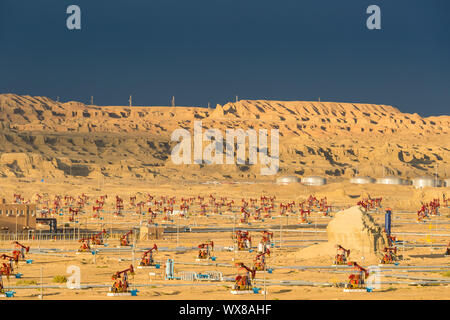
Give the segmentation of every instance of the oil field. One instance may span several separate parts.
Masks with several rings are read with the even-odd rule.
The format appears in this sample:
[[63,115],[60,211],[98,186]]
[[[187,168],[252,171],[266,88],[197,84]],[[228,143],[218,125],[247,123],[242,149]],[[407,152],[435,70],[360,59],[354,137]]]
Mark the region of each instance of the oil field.
[[[109,296],[129,296],[133,299],[263,299],[354,298],[358,299],[425,298],[442,298],[448,296],[449,272],[449,203],[440,196],[441,190],[427,193],[431,201],[414,211],[394,205],[399,202],[388,194],[401,193],[397,188],[365,186],[366,197],[356,193],[362,188],[347,184],[346,189],[351,193],[344,199],[321,187],[285,186],[271,194],[266,193],[272,186],[267,183],[255,186],[254,196],[248,196],[240,186],[215,186],[215,194],[199,193],[210,189],[204,187],[184,186],[184,194],[175,193],[174,187],[162,186],[150,194],[143,191],[119,195],[111,194],[36,195],[36,229],[2,234],[2,293],[20,299],[47,297],[54,299],[115,299]],[[47,222],[54,218],[58,222],[54,233]],[[17,203],[23,202],[23,196],[15,194]],[[366,192],[378,193],[381,197],[372,197]],[[17,219],[13,209],[8,218]],[[282,198],[287,194],[293,194],[292,198]]]
[[[299,316],[311,310],[323,317],[365,317],[368,313],[403,319],[418,309],[439,312],[440,300],[450,300],[450,18],[450,0],[343,1],[253,0],[53,1],[0,0],[0,308],[25,318],[45,311],[45,318],[70,316],[121,319],[162,316],[166,318],[187,319],[248,317],[279,319],[281,311]],[[433,306],[420,306],[417,300],[433,300]],[[441,304],[443,313],[448,313],[448,305]]]
[[[448,153],[443,140],[432,140],[437,135],[448,137],[448,116],[422,120],[436,130],[424,137],[430,142],[421,145],[422,154],[413,142],[394,145],[396,140],[415,132],[412,127],[397,125],[393,133],[386,133],[387,126],[371,125],[390,138],[384,152],[365,152],[357,141],[371,138],[354,132],[348,142],[352,152],[337,154],[330,141],[325,150],[326,133],[318,133],[312,138],[316,126],[310,126],[310,147],[284,143],[290,136],[285,133],[280,140],[280,172],[274,176],[259,176],[257,169],[236,164],[228,165],[205,164],[173,165],[168,150],[176,143],[159,136],[160,141],[145,143],[137,128],[120,136],[91,126],[96,116],[79,118],[78,136],[62,132],[68,126],[53,122],[53,117],[31,120],[40,108],[75,113],[70,106],[42,98],[3,95],[2,106],[6,120],[16,116],[14,123],[21,123],[20,131],[11,125],[3,130],[4,152],[0,159],[2,176],[0,213],[1,274],[3,299],[132,299],[449,299],[450,267],[450,212],[448,178]],[[199,111],[191,108],[160,107],[183,114],[183,120],[169,119],[158,122],[167,126],[184,121]],[[364,165],[366,156],[392,158],[384,166]],[[360,109],[356,106],[323,103],[321,109],[333,112],[342,108]],[[103,108],[77,104],[76,112],[92,113]],[[133,153],[133,161],[109,154],[112,150]],[[52,126],[52,131],[31,131],[34,122]],[[237,104],[238,115],[253,102],[246,101]],[[115,121],[120,126],[126,126],[134,120],[126,117]],[[399,118],[411,117],[385,106]],[[426,155],[424,148],[436,150],[432,158]],[[300,105],[315,107],[318,103],[296,102]],[[397,157],[393,157],[391,147],[400,150]],[[231,119],[229,123],[245,123],[240,119]],[[365,114],[377,107],[365,106]],[[23,114],[12,111],[19,107],[24,110]],[[132,150],[131,138],[138,146]],[[204,114],[203,123],[212,115]],[[355,158],[360,164],[350,165]]]

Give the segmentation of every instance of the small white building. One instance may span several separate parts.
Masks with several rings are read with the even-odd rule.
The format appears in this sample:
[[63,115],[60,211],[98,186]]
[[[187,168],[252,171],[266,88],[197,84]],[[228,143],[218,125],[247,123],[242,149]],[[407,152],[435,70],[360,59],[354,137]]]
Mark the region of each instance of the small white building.
[[376,181],[377,184],[394,185],[402,185],[409,184],[405,180],[399,177],[391,176],[386,176],[388,177],[378,178]]
[[450,187],[450,178],[448,178],[444,180],[445,185],[446,187]]

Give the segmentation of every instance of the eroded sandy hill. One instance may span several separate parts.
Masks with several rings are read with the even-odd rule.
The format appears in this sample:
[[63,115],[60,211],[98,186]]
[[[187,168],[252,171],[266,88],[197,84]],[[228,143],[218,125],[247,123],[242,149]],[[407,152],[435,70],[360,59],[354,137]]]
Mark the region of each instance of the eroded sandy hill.
[[175,129],[184,128],[192,131],[194,121],[201,120],[204,128],[216,128],[223,131],[234,128],[280,129],[280,174],[318,174],[333,177],[348,177],[358,173],[378,177],[384,174],[392,174],[409,177],[434,173],[437,163],[441,177],[450,174],[449,160],[450,116],[423,118],[417,114],[406,114],[391,106],[381,105],[321,102],[244,100],[211,109],[192,107],[155,107],[91,106],[76,102],[60,103],[45,97],[37,97],[2,94],[0,100],[0,176],[35,177],[45,175],[57,177],[70,175],[91,177],[106,176],[149,179],[185,179],[189,180],[234,179],[248,179],[259,178],[259,167],[228,165],[217,166],[199,165],[174,165],[169,157],[174,143],[170,142],[170,135]]
[[291,257],[300,261],[313,261],[317,259],[326,260],[332,263],[337,252],[337,244],[342,246],[350,251],[349,261],[354,260],[359,260],[362,256],[365,262],[372,263],[377,263],[382,256],[384,248],[388,245],[388,240],[385,233],[382,232],[382,227],[375,223],[372,217],[358,206],[355,206],[350,208],[336,213],[334,218],[327,224],[327,242],[311,246],[300,250],[291,254]]

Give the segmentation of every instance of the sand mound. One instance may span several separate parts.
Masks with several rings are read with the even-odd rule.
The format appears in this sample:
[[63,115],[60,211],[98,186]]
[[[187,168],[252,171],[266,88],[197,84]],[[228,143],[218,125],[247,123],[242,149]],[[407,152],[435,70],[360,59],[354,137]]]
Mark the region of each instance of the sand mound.
[[328,242],[321,244],[308,247],[292,254],[292,258],[299,260],[317,260],[325,262],[332,263],[336,254],[336,245],[338,244],[351,251],[350,260],[359,261],[363,260],[368,263],[373,263],[377,262],[382,251],[388,242],[386,236],[382,231],[382,227],[376,224],[371,216],[365,212],[359,206],[355,206],[348,209],[338,212],[328,225],[327,230]]

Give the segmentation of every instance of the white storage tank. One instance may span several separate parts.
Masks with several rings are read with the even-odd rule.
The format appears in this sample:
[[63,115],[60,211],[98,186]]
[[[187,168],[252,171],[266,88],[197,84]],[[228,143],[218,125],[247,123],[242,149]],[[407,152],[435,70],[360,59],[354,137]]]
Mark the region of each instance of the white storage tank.
[[432,177],[422,176],[424,177],[418,177],[413,179],[413,184],[415,188],[432,187],[437,187],[441,186],[441,182],[439,179]]
[[405,180],[401,178],[393,176],[386,176],[388,177],[378,178],[376,181],[377,184],[396,185],[402,185],[407,184]]
[[403,182],[404,185],[412,185],[412,181],[410,180],[408,180],[404,179]]
[[310,186],[321,186],[326,184],[326,180],[324,177],[318,176],[306,176],[308,177],[303,177],[301,180],[302,184]]
[[350,183],[357,184],[371,184],[375,183],[375,179],[372,178],[367,176],[357,176],[350,179]]
[[281,176],[283,177],[279,177],[276,179],[276,183],[279,185],[287,185],[293,183],[300,183],[300,179],[298,177],[294,176]]

